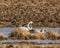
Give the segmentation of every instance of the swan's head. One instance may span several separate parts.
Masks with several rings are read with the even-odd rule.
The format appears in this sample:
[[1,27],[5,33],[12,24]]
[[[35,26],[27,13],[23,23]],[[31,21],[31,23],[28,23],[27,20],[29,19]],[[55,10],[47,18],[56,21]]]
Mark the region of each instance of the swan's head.
[[32,26],[31,26],[33,23],[33,21],[30,21],[28,24],[28,29],[31,30],[32,28]]
[[28,22],[32,24],[33,24],[33,21]]

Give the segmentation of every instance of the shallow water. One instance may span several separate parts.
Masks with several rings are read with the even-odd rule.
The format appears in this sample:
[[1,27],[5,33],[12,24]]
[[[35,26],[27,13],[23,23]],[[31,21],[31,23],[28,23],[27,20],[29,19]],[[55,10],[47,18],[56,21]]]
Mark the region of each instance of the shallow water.
[[60,43],[60,40],[1,40],[0,43],[9,43],[20,42],[29,42],[40,43]]
[[16,28],[0,28],[0,33],[2,33],[6,35],[10,35],[8,34],[14,29]]
[[[10,35],[8,34],[13,30],[17,28],[0,28],[0,33],[2,33],[6,35]],[[60,28],[35,28],[41,30],[41,29],[45,29],[55,31],[60,33]]]
[[[44,43],[56,43],[54,42],[60,43],[60,40],[0,40],[0,44],[2,41],[3,43],[6,42],[4,43],[11,42],[24,42],[22,41],[27,42],[31,42]],[[13,30],[17,28],[0,28],[0,33],[2,33],[6,35],[10,35],[8,34]],[[45,29],[49,30],[56,31],[60,33],[60,28],[35,28],[41,30],[41,29]]]

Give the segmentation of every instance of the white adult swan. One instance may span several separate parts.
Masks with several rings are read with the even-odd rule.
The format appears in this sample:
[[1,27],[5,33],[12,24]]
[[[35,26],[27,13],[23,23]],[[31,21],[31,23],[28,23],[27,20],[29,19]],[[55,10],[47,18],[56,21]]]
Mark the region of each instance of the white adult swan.
[[31,21],[26,25],[21,26],[23,27],[19,27],[19,29],[24,29],[28,31],[32,29],[32,27],[30,27],[30,24],[34,23]]

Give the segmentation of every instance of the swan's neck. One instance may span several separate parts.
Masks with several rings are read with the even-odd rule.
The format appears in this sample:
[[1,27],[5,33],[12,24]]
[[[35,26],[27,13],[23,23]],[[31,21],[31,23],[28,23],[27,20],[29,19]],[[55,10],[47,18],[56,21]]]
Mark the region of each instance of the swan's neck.
[[30,24],[29,22],[27,26],[30,31],[32,29],[32,27],[30,27],[31,22]]

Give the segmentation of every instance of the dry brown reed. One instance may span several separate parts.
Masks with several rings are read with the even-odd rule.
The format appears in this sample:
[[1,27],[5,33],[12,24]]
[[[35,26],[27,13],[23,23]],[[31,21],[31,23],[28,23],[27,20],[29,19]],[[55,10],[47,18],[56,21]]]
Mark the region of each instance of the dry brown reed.
[[48,37],[46,38],[53,40],[55,40],[60,39],[60,34],[58,32],[52,31],[48,31],[50,32],[47,32]]
[[4,40],[8,39],[8,36],[7,36],[2,33],[0,33],[0,40]]

